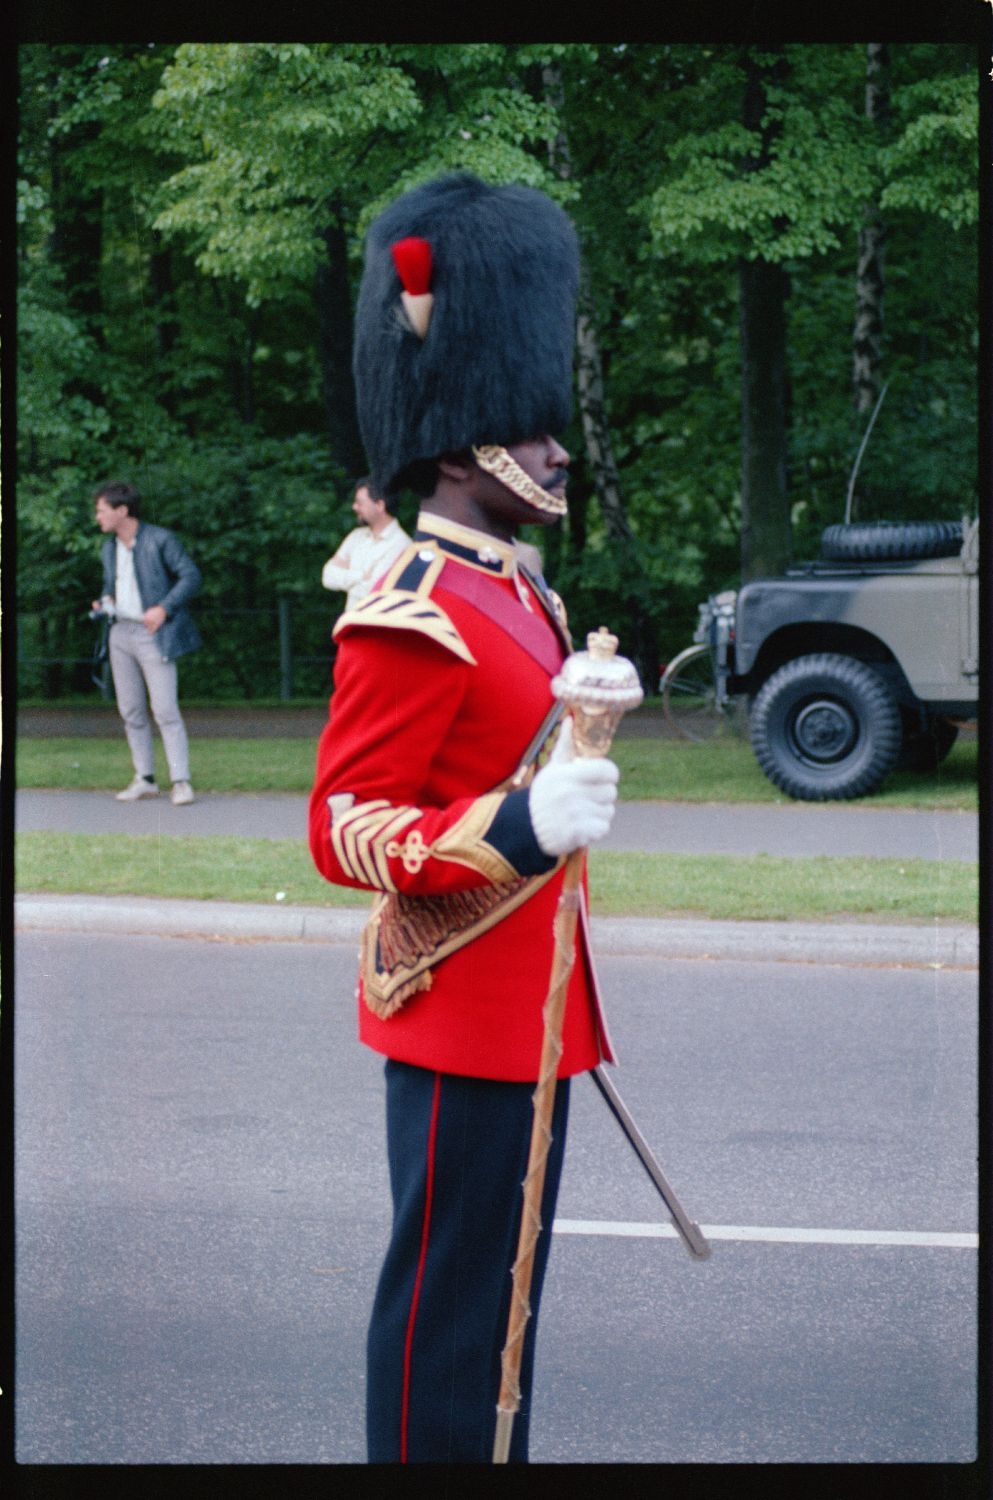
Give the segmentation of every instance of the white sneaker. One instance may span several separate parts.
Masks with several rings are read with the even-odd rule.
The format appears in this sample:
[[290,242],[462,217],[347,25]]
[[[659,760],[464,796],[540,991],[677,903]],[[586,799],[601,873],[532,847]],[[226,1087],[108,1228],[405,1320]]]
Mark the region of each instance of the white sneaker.
[[137,800],[148,797],[155,797],[159,795],[159,787],[154,781],[150,783],[141,776],[136,775],[130,784],[123,790],[116,795],[116,800],[125,802]]
[[191,784],[187,781],[178,781],[173,784],[171,792],[171,804],[178,806],[192,804],[195,799]]

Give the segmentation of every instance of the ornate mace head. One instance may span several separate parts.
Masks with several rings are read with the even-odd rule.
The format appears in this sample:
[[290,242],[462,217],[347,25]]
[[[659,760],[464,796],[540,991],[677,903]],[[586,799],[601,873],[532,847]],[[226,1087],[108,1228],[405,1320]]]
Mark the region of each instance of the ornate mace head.
[[564,703],[574,720],[574,741],[577,754],[584,757],[604,756],[608,753],[616,728],[623,714],[641,703],[644,696],[636,670],[630,660],[617,655],[618,639],[602,626],[587,636],[587,650],[575,653],[568,657],[551,684],[552,694]]

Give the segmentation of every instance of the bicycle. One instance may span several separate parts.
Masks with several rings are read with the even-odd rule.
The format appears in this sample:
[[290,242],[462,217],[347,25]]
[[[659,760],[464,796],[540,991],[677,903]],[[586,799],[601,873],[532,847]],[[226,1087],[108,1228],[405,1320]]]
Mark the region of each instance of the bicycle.
[[736,591],[728,590],[712,596],[698,607],[699,619],[693,638],[694,643],[679,653],[664,669],[659,686],[665,720],[679,736],[696,742],[704,742],[724,733],[742,734],[744,713],[742,702],[727,693],[727,680],[731,670],[730,655],[734,634]]

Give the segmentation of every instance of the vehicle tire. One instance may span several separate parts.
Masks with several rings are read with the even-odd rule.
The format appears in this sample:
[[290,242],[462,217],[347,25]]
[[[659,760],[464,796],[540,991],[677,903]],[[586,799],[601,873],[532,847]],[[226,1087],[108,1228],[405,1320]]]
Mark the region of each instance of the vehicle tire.
[[670,728],[681,737],[698,742],[707,741],[731,727],[728,711],[718,705],[711,647],[702,643],[685,648],[667,666],[660,683],[664,717]]
[[820,653],[794,659],[774,672],[757,693],[750,716],[751,743],[760,767],[773,783],[789,795],[800,800],[845,800],[873,792],[896,763],[902,746],[901,714],[890,688],[870,666],[854,658],[834,653]]
[[921,772],[932,772],[938,769],[953,747],[958,737],[958,726],[938,715],[928,715],[927,727],[922,730],[916,715],[908,716],[904,722],[902,744],[897,763],[897,769]]
[[830,525],[822,532],[821,557],[827,560],[907,560],[954,556],[960,552],[964,540],[961,521],[930,521],[926,522],[881,522]]

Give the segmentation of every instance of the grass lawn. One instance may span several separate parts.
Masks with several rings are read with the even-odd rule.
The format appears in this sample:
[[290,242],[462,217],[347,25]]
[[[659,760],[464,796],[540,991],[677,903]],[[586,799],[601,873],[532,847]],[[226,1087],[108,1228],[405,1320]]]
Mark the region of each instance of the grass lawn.
[[[623,800],[787,804],[791,802],[770,783],[758,767],[747,740],[728,738],[700,744],[660,738],[620,738],[616,739],[612,753],[622,772],[620,795]],[[245,739],[200,737],[192,742],[193,783],[199,791],[308,793],[313,777],[315,746],[310,740],[285,738]],[[16,779],[19,787],[38,788],[117,790],[132,778],[130,762],[123,734],[115,738],[19,738],[16,748]],[[934,810],[975,810],[977,803],[977,744],[974,739],[956,745],[942,767],[933,774],[894,772],[872,798],[854,799],[853,805]],[[164,757],[157,739],[157,775],[168,783]]]
[[[590,857],[591,904],[597,915],[704,916],[726,919],[940,921],[974,922],[977,916],[977,866],[951,861],[872,859],[685,856],[593,850]],[[107,835],[25,832],[16,837],[15,878],[18,891],[97,894],[275,903],[278,898],[286,903],[336,907],[369,905],[370,893],[329,886],[315,871],[304,841],[243,838]]]

